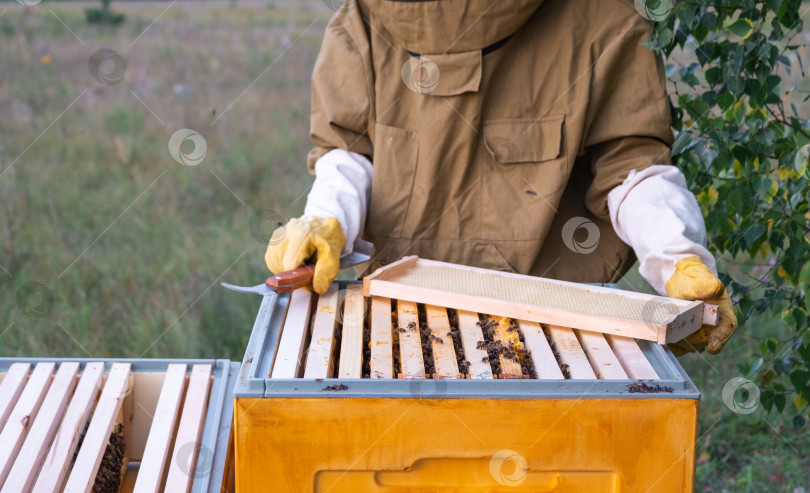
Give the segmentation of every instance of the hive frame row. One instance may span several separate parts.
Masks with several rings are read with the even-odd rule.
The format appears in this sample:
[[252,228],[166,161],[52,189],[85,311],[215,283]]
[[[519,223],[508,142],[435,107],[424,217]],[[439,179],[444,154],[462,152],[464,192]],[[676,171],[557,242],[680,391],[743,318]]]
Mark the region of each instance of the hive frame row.
[[[201,446],[197,456],[197,471],[206,471],[191,478],[182,471],[174,471],[184,484],[192,479],[193,485],[187,486],[195,493],[220,491],[225,470],[233,410],[232,391],[238,371],[238,364],[225,360],[169,360],[57,358],[0,358],[0,373],[6,374],[4,381],[23,368],[29,368],[23,386],[27,387],[34,377],[34,372],[52,371],[51,381],[41,393],[40,405],[20,448],[24,450],[37,429],[42,427],[43,420],[55,421],[53,433],[57,433],[65,423],[47,418],[57,410],[41,408],[56,394],[71,394],[70,405],[66,402],[58,419],[67,421],[73,402],[71,387],[66,387],[65,391],[57,392],[59,382],[73,373],[76,394],[82,386],[92,389],[94,376],[100,381],[102,375],[107,376],[103,388],[95,386],[99,399],[90,417],[85,442],[98,435],[103,442],[98,447],[81,445],[76,462],[63,480],[66,490],[73,491],[80,481],[79,491],[85,489],[83,475],[75,470],[83,463],[92,468],[94,461],[81,458],[99,447],[102,454],[110,434],[104,433],[105,421],[112,427],[125,399],[121,396],[130,395],[133,374],[139,373],[156,374],[165,373],[165,380],[160,389],[159,407],[170,405],[171,397],[163,393],[179,394],[181,401],[187,386],[183,381],[197,376],[195,381],[205,385],[197,394],[205,393],[208,397],[202,408],[202,424],[195,424],[200,418],[186,415],[186,403],[181,410],[179,399],[176,405],[176,415],[171,425],[172,429],[191,430],[201,434],[200,438],[186,437],[190,442],[199,441]],[[167,454],[164,442],[175,439],[172,431],[154,441],[151,427],[140,467],[141,484],[151,491],[148,478],[149,467],[149,459],[158,449]],[[168,469],[175,464],[167,459],[159,464],[169,478],[173,476]],[[108,417],[102,407],[102,399],[110,405]],[[189,424],[183,427],[177,424],[184,419],[189,419]],[[175,378],[169,378],[172,372],[177,374]],[[75,374],[81,371],[81,379]],[[23,401],[22,396],[14,401]],[[12,402],[16,408],[19,402]],[[161,409],[155,409],[156,416]]]
[[[309,397],[426,397],[473,398],[485,395],[492,398],[559,397],[579,396],[583,398],[608,397],[658,398],[694,398],[700,394],[667,347],[645,341],[636,341],[659,377],[654,383],[672,389],[671,393],[662,394],[633,393],[628,390],[628,383],[635,380],[610,380],[588,379],[566,380],[486,380],[454,379],[438,380],[417,378],[395,379],[328,378],[270,378],[277,354],[290,354],[279,346],[281,332],[290,299],[290,294],[264,297],[254,326],[234,393],[236,397],[257,397],[286,396]],[[340,281],[338,289],[345,289],[350,284],[359,284],[351,281]],[[337,392],[329,388],[339,382],[347,387]]]

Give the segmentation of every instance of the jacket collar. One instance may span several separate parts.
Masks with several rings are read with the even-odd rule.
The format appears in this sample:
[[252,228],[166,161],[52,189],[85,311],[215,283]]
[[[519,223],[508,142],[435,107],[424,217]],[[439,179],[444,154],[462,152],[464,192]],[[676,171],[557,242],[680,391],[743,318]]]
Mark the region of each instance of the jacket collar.
[[395,43],[407,51],[424,55],[450,54],[482,50],[509,37],[521,27],[541,4],[545,0],[364,0],[371,12],[394,38]]

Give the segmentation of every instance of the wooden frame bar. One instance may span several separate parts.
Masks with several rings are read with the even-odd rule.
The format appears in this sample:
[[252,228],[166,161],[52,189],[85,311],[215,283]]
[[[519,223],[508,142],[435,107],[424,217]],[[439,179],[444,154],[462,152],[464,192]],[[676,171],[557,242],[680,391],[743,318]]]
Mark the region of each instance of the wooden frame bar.
[[276,356],[271,373],[269,378],[294,378],[299,376],[307,333],[312,304],[312,292],[303,289],[299,289],[292,292]]
[[446,308],[433,305],[425,305],[426,317],[428,327],[431,333],[430,343],[432,348],[435,374],[440,378],[459,378],[459,370],[452,337],[450,333],[451,329]]
[[0,431],[2,431],[7,419],[24,388],[27,380],[30,367],[30,363],[13,363],[9,368],[4,378],[0,384],[0,396],[3,396],[3,400],[0,400]]
[[709,306],[700,301],[688,301],[608,288],[554,280],[421,259],[411,256],[379,269],[364,279],[364,292],[366,296],[374,295],[479,312],[487,314],[650,340],[663,344],[677,341],[696,331],[704,324],[716,324],[716,307]]
[[38,363],[32,373],[26,385],[8,418],[7,422],[0,434],[0,485],[4,484],[31,425],[35,419],[51,382],[51,379],[55,364],[50,362],[47,363]]
[[88,493],[92,487],[103,455],[110,438],[119,411],[127,391],[131,369],[131,363],[114,363],[109,371],[106,382],[102,391],[73,467],[64,489],[62,493]]
[[525,346],[533,363],[538,379],[563,379],[565,378],[557,363],[542,327],[539,323],[522,320],[518,320],[517,323],[523,335]]
[[478,323],[480,319],[477,313],[463,310],[457,310],[459,329],[461,336],[462,346],[464,349],[465,358],[469,363],[469,374],[471,379],[493,379],[492,369],[488,358],[488,354],[485,350],[478,347],[478,342],[484,340],[482,331]]
[[323,295],[318,296],[312,327],[311,341],[308,349],[304,373],[304,378],[332,378],[335,364],[334,360],[336,317],[339,305],[339,298],[341,293],[337,284],[333,283]]
[[425,374],[424,361],[422,352],[420,330],[418,316],[418,311],[416,303],[402,300],[397,300],[398,325],[397,330],[399,334],[400,360],[402,378],[424,378]]
[[627,379],[628,377],[621,364],[609,345],[603,334],[589,331],[575,330],[575,333],[593,369],[595,370],[597,378],[602,379]]
[[62,362],[36,416],[25,440],[17,455],[8,477],[2,489],[2,493],[12,493],[29,491],[39,469],[43,459],[76,384],[76,378],[79,368],[79,363],[73,362]]
[[660,378],[635,340],[630,338],[613,335],[606,335],[606,338],[616,356],[630,379],[646,379],[655,380]]
[[184,391],[187,366],[186,364],[169,364],[156,408],[133,491],[135,493],[156,493],[160,488],[164,470],[171,445]]
[[51,445],[33,489],[33,493],[52,493],[59,492],[79,441],[79,435],[87,421],[100,388],[105,366],[103,362],[92,362],[86,364],[78,384]]
[[[516,379],[523,378],[523,374],[521,364],[517,361],[507,358],[502,352],[499,356],[501,371],[499,378],[503,378]],[[513,336],[508,333],[509,325],[509,317],[500,317],[498,318],[490,318],[497,323],[493,326],[494,331],[493,336],[494,341],[500,341],[505,347],[510,340],[514,343],[517,338],[516,334]]]
[[548,324],[547,329],[551,340],[554,345],[561,364],[567,365],[569,375],[571,379],[597,379],[596,375],[576,336],[571,328],[563,327]]
[[[188,493],[191,489],[196,474],[197,458],[199,451],[207,407],[212,368],[207,364],[195,364],[192,368],[187,391],[185,397],[181,416],[170,462],[168,474],[163,491],[177,493]],[[190,454],[186,458],[185,454]]]
[[366,307],[366,302],[360,285],[349,284],[346,289],[343,303],[341,348],[338,377],[343,378],[362,378],[363,339],[364,319]]
[[371,302],[370,367],[370,377],[380,379],[393,378],[394,374],[393,356],[392,315],[392,307],[390,298],[372,297]]

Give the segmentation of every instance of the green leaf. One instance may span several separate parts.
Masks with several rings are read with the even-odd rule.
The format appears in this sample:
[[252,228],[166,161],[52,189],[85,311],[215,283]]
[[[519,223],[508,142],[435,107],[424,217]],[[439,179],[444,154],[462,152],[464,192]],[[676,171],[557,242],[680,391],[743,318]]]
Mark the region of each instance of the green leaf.
[[764,145],[768,145],[773,143],[775,139],[775,134],[772,128],[766,127],[755,133],[755,139]]
[[808,316],[808,312],[802,308],[797,306],[794,306],[789,309],[782,312],[781,317],[782,321],[789,327],[797,331],[807,328]]
[[714,30],[717,18],[715,13],[709,10],[707,10],[705,14],[701,16],[700,22],[702,26],[709,30]]
[[681,153],[689,144],[693,142],[692,137],[690,133],[686,131],[681,131],[678,135],[672,145],[671,150],[671,155],[677,155]]
[[791,382],[794,386],[797,392],[801,393],[805,388],[810,380],[810,372],[804,370],[798,369],[800,370],[795,370],[790,373],[789,378]]
[[678,9],[677,14],[678,19],[688,28],[692,28],[694,26],[696,15],[695,9],[691,7],[684,7]]
[[745,244],[744,248],[748,249],[753,245],[755,241],[759,239],[765,232],[765,227],[760,224],[754,224],[745,230],[743,234],[742,238]]
[[810,153],[810,147],[806,146],[803,146],[795,152],[795,156],[793,162],[794,169],[800,174],[805,174],[807,171],[809,163],[808,156]]
[[798,353],[806,363],[810,361],[810,344],[806,345],[799,346],[797,350]]
[[[746,374],[755,375],[762,390],[761,402],[764,409],[784,412],[789,399],[804,411],[800,419],[792,417],[795,426],[807,426],[810,393],[810,239],[807,228],[810,211],[810,146],[810,123],[801,111],[802,99],[810,100],[805,83],[805,67],[791,62],[800,46],[785,43],[804,34],[802,0],[739,0],[735,2],[676,3],[671,17],[654,24],[655,33],[648,45],[666,57],[666,76],[678,80],[677,98],[670,101],[675,140],[671,150],[691,189],[697,194],[705,216],[709,249],[733,262],[736,284],[726,277],[725,282],[732,291],[739,324],[756,321],[764,324],[747,331],[752,343],[761,353],[742,366]],[[744,263],[769,264],[750,280]],[[674,46],[694,51],[695,59],[675,57]],[[780,314],[785,327],[773,320],[773,314]],[[768,272],[766,285],[755,280]],[[792,78],[789,69],[802,74]]]
[[711,85],[716,85],[720,83],[722,79],[722,75],[721,71],[719,67],[715,66],[710,68],[704,72],[705,80]]
[[774,395],[774,405],[781,414],[784,410],[785,406],[787,402],[785,394],[781,393],[779,393]]
[[765,0],[765,4],[767,5],[769,9],[775,13],[779,11],[781,4],[783,3],[782,0]]
[[718,99],[718,104],[721,109],[725,111],[734,103],[735,100],[734,95],[727,91],[723,91],[725,92],[721,93]]
[[665,28],[658,32],[658,36],[657,41],[659,45],[663,47],[667,46],[671,44],[673,39],[673,33],[671,29]]
[[734,95],[738,95],[742,94],[745,88],[745,82],[743,78],[739,76],[735,76],[730,78],[725,82],[728,88]]
[[728,30],[734,34],[744,39],[748,38],[752,34],[754,27],[752,21],[744,18],[739,20],[728,26]]
[[793,417],[792,423],[795,429],[799,429],[803,427],[805,425],[806,421],[803,415],[800,414]]

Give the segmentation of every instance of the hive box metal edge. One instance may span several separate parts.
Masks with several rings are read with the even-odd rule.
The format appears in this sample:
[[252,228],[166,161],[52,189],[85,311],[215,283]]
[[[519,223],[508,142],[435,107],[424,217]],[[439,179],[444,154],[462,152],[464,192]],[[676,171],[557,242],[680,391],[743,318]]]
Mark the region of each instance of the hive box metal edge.
[[[288,294],[263,298],[235,388],[234,430],[237,492],[271,491],[648,491],[693,491],[699,391],[667,347],[645,341],[636,341],[660,377],[653,382],[672,392],[630,392],[631,380],[588,380],[342,379],[269,379],[289,300]],[[334,391],[341,383],[346,389]]]

